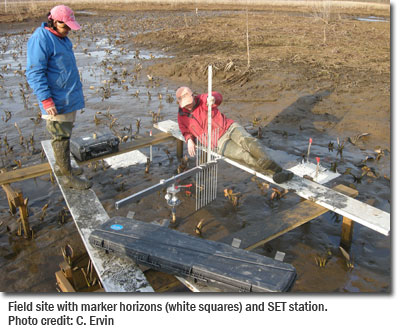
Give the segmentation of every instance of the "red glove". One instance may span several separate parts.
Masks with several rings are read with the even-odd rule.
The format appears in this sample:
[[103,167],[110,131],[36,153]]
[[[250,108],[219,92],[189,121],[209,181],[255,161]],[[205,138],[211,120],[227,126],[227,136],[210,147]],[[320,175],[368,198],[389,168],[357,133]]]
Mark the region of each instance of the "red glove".
[[55,116],[56,114],[57,116],[57,110],[53,101],[51,97],[47,99],[42,101],[42,103],[43,107],[47,114]]

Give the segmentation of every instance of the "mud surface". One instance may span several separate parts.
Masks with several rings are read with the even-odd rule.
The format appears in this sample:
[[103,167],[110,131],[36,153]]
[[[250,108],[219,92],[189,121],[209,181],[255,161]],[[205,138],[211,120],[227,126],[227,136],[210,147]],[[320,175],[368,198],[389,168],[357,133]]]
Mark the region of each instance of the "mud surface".
[[[254,133],[262,129],[261,141],[264,145],[291,155],[291,161],[300,162],[307,151],[309,137],[314,138],[310,158],[320,157],[323,166],[336,169],[344,174],[328,185],[347,184],[359,191],[358,199],[390,213],[390,32],[389,13],[356,12],[348,13],[332,13],[329,19],[320,19],[316,13],[280,10],[208,10],[189,8],[181,11],[77,11],[76,16],[84,29],[71,35],[86,97],[86,108],[79,112],[73,134],[80,135],[111,131],[125,140],[140,135],[148,135],[154,121],[169,119],[176,120],[177,108],[174,99],[174,90],[181,85],[190,85],[198,94],[207,90],[207,66],[212,63],[214,70],[214,90],[221,91],[225,100],[219,109]],[[293,292],[389,292],[391,288],[391,239],[355,223],[350,265],[339,251],[341,221],[332,212],[323,215],[254,251],[273,258],[278,250],[286,253],[285,261],[294,265],[299,274]],[[0,239],[1,291],[20,292],[47,292],[56,290],[54,273],[63,259],[59,248],[68,243],[78,251],[84,249],[59,190],[48,175],[12,184],[14,189],[20,188],[29,200],[29,219],[35,239],[27,240],[17,235],[17,215],[10,215],[5,192],[0,193]],[[40,141],[49,138],[35,98],[25,81],[26,41],[41,21],[1,24],[0,49],[0,139],[1,166],[7,170],[44,162]],[[202,210],[194,212],[195,199],[187,193],[181,193],[182,204],[178,209],[177,230],[193,233],[197,223],[204,218],[202,236],[207,239],[218,239],[249,225],[273,219],[275,213],[292,207],[300,199],[290,194],[274,200],[272,187],[262,190],[249,175],[226,164],[218,169],[218,199]],[[170,217],[170,210],[165,202],[164,193],[156,194],[116,212],[114,202],[175,174],[179,164],[175,157],[175,143],[153,146],[153,162],[149,173],[145,173],[145,164],[117,169],[108,168],[100,163],[84,167],[86,176],[93,181],[95,190],[109,215],[125,215],[132,210],[137,220],[152,221]],[[240,193],[239,205],[235,207],[223,196],[226,187]],[[249,67],[246,40],[247,20],[249,35]],[[326,259],[326,267],[318,267],[318,258]],[[379,16],[379,20],[362,20],[372,15]],[[288,167],[287,158],[276,160]]]

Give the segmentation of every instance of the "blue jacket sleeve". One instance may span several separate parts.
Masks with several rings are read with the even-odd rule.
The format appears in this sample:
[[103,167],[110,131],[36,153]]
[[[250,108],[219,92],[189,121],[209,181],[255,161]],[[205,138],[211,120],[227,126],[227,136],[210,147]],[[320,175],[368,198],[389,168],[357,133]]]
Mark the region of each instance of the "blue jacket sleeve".
[[45,38],[42,34],[38,33],[38,34],[35,33],[29,40],[27,46],[27,65],[26,74],[27,80],[37,97],[39,101],[45,100],[52,96],[48,85],[47,74],[47,69],[49,56],[50,52],[47,46]]

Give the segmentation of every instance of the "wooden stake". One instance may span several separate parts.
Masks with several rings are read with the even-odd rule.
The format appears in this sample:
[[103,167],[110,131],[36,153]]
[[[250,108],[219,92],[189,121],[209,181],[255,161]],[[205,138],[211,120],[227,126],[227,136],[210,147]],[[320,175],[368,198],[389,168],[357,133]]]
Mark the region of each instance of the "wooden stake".
[[28,219],[28,206],[27,208],[28,202],[28,198],[23,199],[23,195],[21,191],[17,191],[17,196],[19,201],[18,205],[20,214],[20,219],[23,227],[24,235],[25,238],[29,238],[31,233],[31,232]]
[[58,286],[59,286],[62,292],[77,292],[65,276],[61,270],[55,273]]
[[[7,197],[9,208],[12,215],[16,214],[16,210],[17,196],[15,192],[9,184],[2,184],[1,186],[5,192]],[[0,173],[6,173],[6,170],[1,168]]]
[[183,156],[183,141],[177,139],[177,147],[176,151],[178,160],[181,160]]
[[6,184],[7,185],[2,185],[3,190],[6,192],[9,207],[11,215],[15,215],[16,212],[15,199],[16,198],[15,193],[12,189],[10,185]]
[[351,245],[354,223],[351,219],[344,217],[343,216],[342,227],[341,240],[340,245],[348,251]]
[[1,186],[6,193],[10,210],[13,215],[16,213],[16,208],[19,207],[20,217],[19,219],[21,222],[24,233],[24,238],[30,238],[32,233],[29,225],[28,218],[28,207],[27,209],[28,202],[28,198],[24,199],[21,191],[17,191],[13,190],[9,184],[5,184]]

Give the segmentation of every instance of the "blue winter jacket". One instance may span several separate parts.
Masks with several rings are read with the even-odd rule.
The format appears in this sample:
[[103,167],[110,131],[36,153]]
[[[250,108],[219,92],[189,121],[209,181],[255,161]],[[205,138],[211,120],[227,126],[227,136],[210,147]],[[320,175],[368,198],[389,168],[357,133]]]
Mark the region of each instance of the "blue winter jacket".
[[84,98],[79,74],[74,54],[72,48],[72,44],[68,37],[58,37],[54,34],[46,29],[47,24],[43,23],[33,34],[28,41],[27,50],[27,65],[26,74],[27,80],[39,100],[39,105],[43,114],[46,114],[43,108],[42,101],[52,97],[58,113],[69,113],[84,108]]

